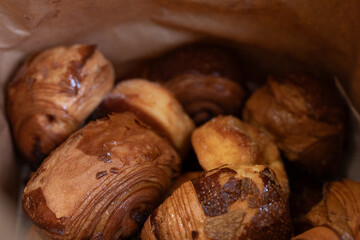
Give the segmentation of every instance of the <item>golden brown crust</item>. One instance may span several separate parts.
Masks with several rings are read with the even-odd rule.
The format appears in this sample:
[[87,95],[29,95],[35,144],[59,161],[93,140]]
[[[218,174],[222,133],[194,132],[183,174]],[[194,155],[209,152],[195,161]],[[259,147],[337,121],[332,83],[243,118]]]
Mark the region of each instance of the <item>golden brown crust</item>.
[[193,74],[182,74],[171,79],[164,84],[169,90],[173,92],[186,111],[191,117],[195,121],[196,125],[201,125],[217,115],[238,115],[240,112],[242,103],[245,97],[245,91],[240,85],[235,82],[225,78],[217,76]]
[[157,130],[171,141],[178,151],[184,156],[188,150],[190,143],[190,136],[195,127],[194,123],[184,111],[182,107],[173,94],[164,87],[158,84],[142,79],[132,79],[118,83],[112,91],[112,92],[107,95],[97,110],[97,115],[101,117],[113,112],[124,112],[129,111],[134,113],[143,121]]
[[146,125],[130,113],[110,115],[109,118],[90,123],[69,137],[65,143],[58,148],[47,158],[27,184],[23,196],[23,208],[41,234],[48,239],[84,239],[95,238],[101,235],[106,239],[125,238],[134,235],[148,215],[161,200],[170,185],[171,180],[178,175],[180,166],[180,159],[175,150],[162,138],[157,135]]
[[7,110],[9,119],[11,123],[14,138],[19,148],[26,158],[34,162],[41,160],[80,126],[87,117],[101,101],[103,97],[113,87],[114,77],[114,71],[111,64],[94,46],[82,45],[74,45],[70,47],[56,47],[37,54],[26,61],[9,84],[7,90]]
[[148,77],[151,80],[162,82],[166,82],[171,79],[182,74],[186,74],[188,73],[223,77],[237,82],[241,82],[241,73],[239,69],[240,65],[239,60],[234,51],[220,45],[203,43],[198,43],[180,47],[153,61],[149,70]]
[[342,149],[344,125],[343,120],[345,114],[341,100],[332,84],[321,81],[302,74],[290,74],[283,77],[269,77],[266,85],[257,90],[246,103],[243,114],[245,121],[262,128],[269,132],[278,146],[284,153],[289,160],[294,161],[308,170],[320,176],[325,176],[330,174],[338,169],[339,155]]
[[316,227],[309,230],[291,239],[294,240],[340,240],[339,236],[333,231],[330,229],[326,227],[321,227]]
[[359,229],[360,219],[360,183],[349,180],[344,180],[340,182],[332,182],[324,185],[323,196],[324,194],[322,201],[312,208],[302,219],[303,223],[312,226],[327,226],[339,235],[341,239],[347,240],[348,239],[360,239],[360,233]]
[[183,184],[161,205],[150,215],[145,224],[141,234],[142,239],[220,239],[224,240],[239,239],[289,239],[291,235],[290,217],[286,199],[282,198],[279,185],[274,174],[269,168],[262,166],[248,166],[236,171],[230,166],[226,166],[203,173],[197,178]]
[[192,136],[192,144],[200,164],[204,170],[210,170],[228,163],[238,167],[245,165],[257,165],[255,164],[266,165],[276,172],[276,176],[282,185],[284,193],[287,197],[289,193],[287,177],[282,163],[278,149],[268,136],[254,127],[232,116],[218,116],[195,130]]
[[171,187],[168,192],[167,196],[169,196],[178,188],[184,183],[197,177],[201,175],[202,172],[200,171],[196,171],[194,172],[186,172],[180,175],[179,177],[175,179]]

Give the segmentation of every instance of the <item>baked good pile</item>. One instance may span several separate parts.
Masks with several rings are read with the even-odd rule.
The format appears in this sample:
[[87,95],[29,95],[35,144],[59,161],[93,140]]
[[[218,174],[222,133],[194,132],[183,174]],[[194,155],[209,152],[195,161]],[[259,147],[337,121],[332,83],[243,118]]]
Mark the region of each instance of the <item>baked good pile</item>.
[[346,108],[333,82],[328,79],[302,72],[269,75],[255,91],[250,91],[235,50],[214,43],[198,43],[180,47],[152,60],[136,74],[136,78],[116,80],[113,65],[94,46],[84,45],[60,46],[29,56],[7,86],[7,112],[15,142],[18,149],[34,170],[22,196],[22,206],[41,239],[211,239],[222,240],[245,239],[359,239],[360,205],[360,183],[349,180],[338,180],[341,167],[346,125]]

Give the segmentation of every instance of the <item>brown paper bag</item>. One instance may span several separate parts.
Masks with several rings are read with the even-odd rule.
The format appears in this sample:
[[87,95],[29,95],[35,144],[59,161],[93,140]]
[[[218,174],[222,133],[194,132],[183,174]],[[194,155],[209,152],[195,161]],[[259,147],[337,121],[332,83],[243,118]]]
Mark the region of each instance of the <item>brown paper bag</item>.
[[[267,71],[279,71],[295,68],[294,62],[298,63],[304,68],[328,73],[338,78],[355,107],[360,110],[360,2],[355,0],[302,1],[298,0],[225,0],[221,1],[207,0],[184,0],[180,1],[150,0],[86,0],[75,1],[69,0],[0,0],[0,83],[3,88],[25,56],[29,53],[58,45],[78,43],[97,44],[99,48],[114,64],[118,75],[140,60],[159,54],[178,45],[209,37],[221,39],[238,48],[242,53],[244,59],[256,64]],[[0,95],[1,102],[0,127],[0,150],[2,154],[0,161],[0,188],[11,185],[15,181],[13,177],[16,167],[10,133],[5,114],[4,103],[4,90]],[[360,166],[355,160],[360,158],[360,140],[359,122],[354,121],[353,132],[346,157],[350,162],[348,174],[351,179],[360,180],[359,174]]]

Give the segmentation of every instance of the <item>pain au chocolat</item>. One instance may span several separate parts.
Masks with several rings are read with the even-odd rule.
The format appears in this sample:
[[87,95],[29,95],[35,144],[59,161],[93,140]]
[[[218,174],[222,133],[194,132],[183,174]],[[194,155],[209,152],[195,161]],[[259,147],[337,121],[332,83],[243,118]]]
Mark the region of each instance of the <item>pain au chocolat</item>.
[[83,124],[85,120],[101,101],[107,92],[111,90],[114,82],[114,71],[112,65],[94,46],[84,45],[74,45],[67,47],[62,46],[46,50],[34,55],[26,60],[7,87],[7,112],[11,125],[14,139],[21,153],[31,162],[39,162],[48,154],[59,145],[73,132]]
[[241,84],[241,73],[239,60],[234,51],[220,45],[205,43],[200,44],[194,44],[180,47],[157,59],[152,64],[148,76],[150,80],[161,82],[169,89],[173,92],[191,118],[195,121],[196,125],[200,125],[218,115],[238,115],[245,96],[245,91]]
[[160,82],[166,82],[175,77],[184,74],[196,74],[214,76],[220,76],[237,82],[241,82],[241,71],[239,67],[241,64],[237,56],[232,49],[216,44],[202,42],[179,47],[154,60],[151,64],[150,69],[147,75],[150,80]]
[[169,81],[164,84],[169,90],[173,92],[186,111],[198,126],[218,115],[239,115],[241,111],[241,107],[245,96],[245,91],[239,84],[234,81],[218,76],[194,74],[183,74],[169,80]]
[[310,172],[318,176],[323,177],[334,175],[339,169],[343,144],[345,111],[342,101],[333,83],[333,82],[315,78],[311,76],[303,74],[289,74],[281,76],[273,76],[269,77],[266,84],[257,90],[255,92],[246,103],[243,113],[244,120],[267,131],[273,138],[275,142],[289,160],[304,168]]
[[137,233],[149,214],[161,202],[164,195],[170,186],[172,179],[179,175],[181,162],[176,150],[163,138],[158,135],[147,125],[142,122],[132,113],[112,114],[107,118],[91,122],[73,134],[46,159],[27,184],[22,198],[23,208],[33,224],[44,239],[125,239]]

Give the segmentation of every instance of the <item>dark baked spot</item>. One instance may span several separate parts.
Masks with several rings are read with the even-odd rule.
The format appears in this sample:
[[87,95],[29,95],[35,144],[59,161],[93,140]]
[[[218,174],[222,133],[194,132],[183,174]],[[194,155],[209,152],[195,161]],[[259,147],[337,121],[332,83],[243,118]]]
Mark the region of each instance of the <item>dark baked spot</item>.
[[54,122],[56,119],[54,115],[48,114],[46,116],[47,121],[50,123]]
[[136,208],[138,209],[133,209],[131,213],[130,214],[131,219],[141,228],[143,225],[148,216],[149,216],[150,212],[146,209]]
[[257,240],[258,239],[274,239],[285,240],[291,238],[292,230],[290,214],[288,206],[287,201],[281,197],[280,190],[281,190],[275,177],[271,172],[269,168],[266,168],[259,173],[259,177],[262,179],[264,188],[259,200],[258,210],[253,217],[250,222],[244,228],[243,234],[241,235],[240,240],[253,239]]
[[150,216],[150,225],[151,223],[153,233],[156,239],[161,239],[160,234],[161,233],[160,228],[160,224],[162,224],[158,222],[157,217],[158,214],[157,213],[158,209],[155,209]]
[[118,168],[114,168],[114,167],[110,169],[110,172],[114,174],[119,174],[120,173]]
[[192,239],[195,240],[198,238],[199,234],[197,231],[193,230],[191,232]]
[[96,175],[96,179],[99,179],[106,175],[107,175],[107,171],[106,170],[104,171],[98,172]]
[[45,197],[41,188],[37,188],[37,189],[33,191],[28,194],[24,194],[23,199],[23,205],[25,212],[29,215],[31,219],[33,224],[40,228],[45,230],[53,234],[59,235],[63,235],[64,233],[63,218],[58,219],[53,211],[49,209]]
[[[217,170],[213,173],[203,174],[199,177],[192,180],[195,189],[199,200],[203,208],[204,212],[207,216],[217,216],[228,212],[228,207],[240,198],[240,199],[244,200],[248,195],[258,194],[259,190],[257,189],[255,185],[250,178],[236,179],[234,176],[237,172],[229,168],[222,168]],[[228,174],[229,178],[228,180],[222,187],[219,182],[219,177],[224,174]]]

